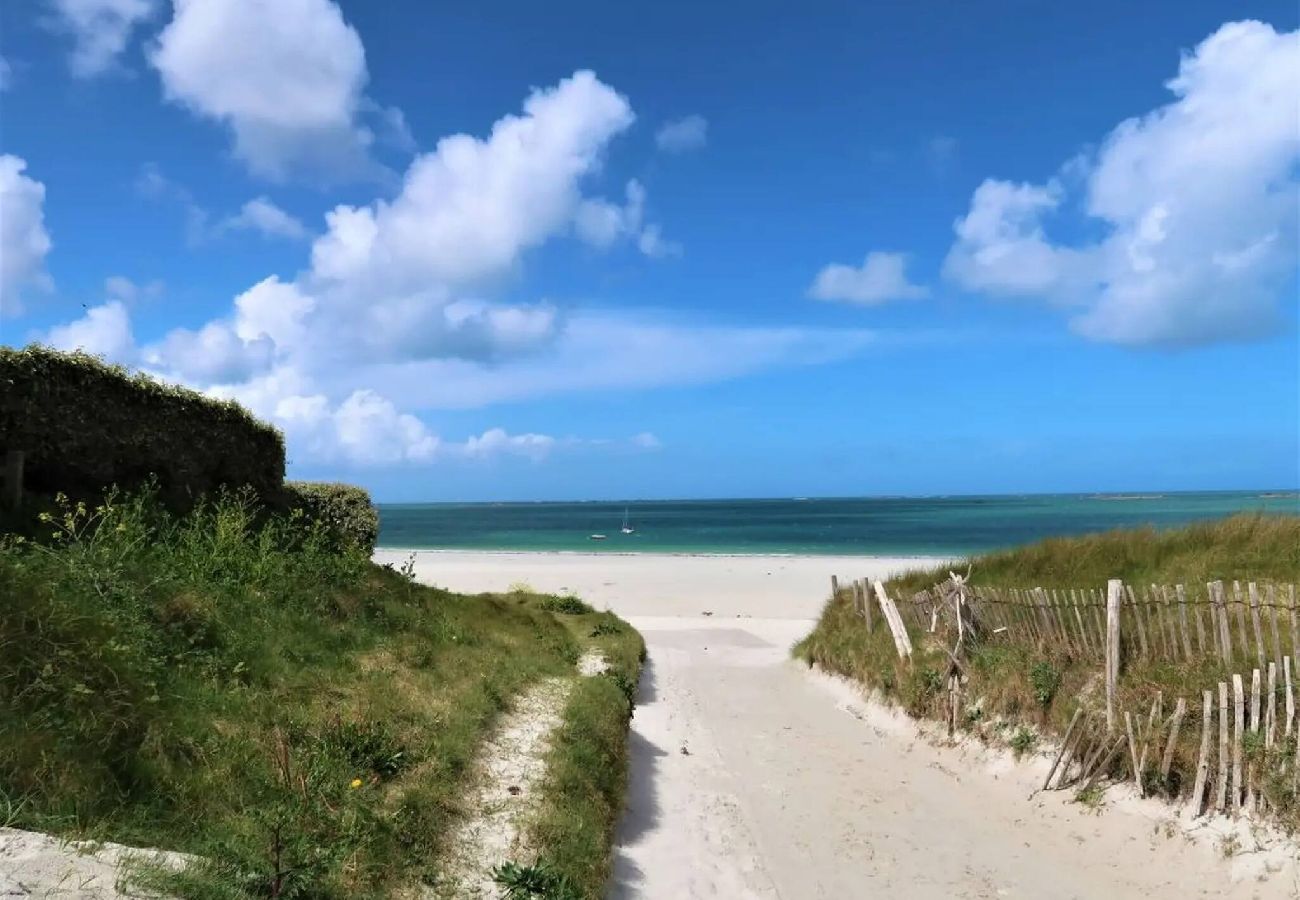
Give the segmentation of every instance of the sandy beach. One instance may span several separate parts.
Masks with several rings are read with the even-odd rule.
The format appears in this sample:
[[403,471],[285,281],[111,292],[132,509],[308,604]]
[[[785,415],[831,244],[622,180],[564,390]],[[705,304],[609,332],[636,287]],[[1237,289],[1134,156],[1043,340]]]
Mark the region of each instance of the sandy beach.
[[[631,731],[632,767],[628,806],[619,829],[612,898],[843,898],[869,895],[923,897],[1295,897],[1295,873],[1283,847],[1260,848],[1245,834],[1242,854],[1224,861],[1221,836],[1178,819],[1173,809],[1112,788],[1109,806],[1100,816],[1059,793],[1030,796],[1043,779],[1040,763],[1011,764],[1006,753],[938,745],[921,737],[915,725],[867,701],[848,683],[812,672],[788,659],[790,646],[808,631],[828,594],[830,576],[877,578],[937,560],[857,557],[697,556],[420,551],[415,568],[421,580],[461,591],[500,591],[520,582],[542,591],[571,591],[630,620],[646,637],[649,654]],[[376,560],[398,565],[411,551],[379,551]]]

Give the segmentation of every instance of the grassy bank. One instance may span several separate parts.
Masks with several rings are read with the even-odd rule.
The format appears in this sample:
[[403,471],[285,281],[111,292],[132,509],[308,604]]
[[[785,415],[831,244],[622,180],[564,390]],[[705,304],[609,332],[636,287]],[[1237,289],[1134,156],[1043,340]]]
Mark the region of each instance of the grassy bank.
[[188,852],[207,862],[161,882],[172,895],[187,897],[411,897],[438,880],[438,852],[463,799],[463,779],[497,716],[526,685],[546,676],[571,674],[583,648],[600,644],[622,675],[586,679],[570,703],[538,832],[543,851],[593,897],[608,865],[609,839],[623,790],[628,699],[624,678],[634,683],[641,652],[640,636],[609,613],[553,613],[554,601],[528,594],[464,597],[415,584],[402,573],[372,565],[361,552],[338,552],[319,527],[284,518],[264,519],[247,496],[227,495],[182,518],[172,518],[145,494],[89,508],[68,505],[42,527],[41,542],[0,540],[0,803],[0,824]]
[[[1211,578],[1300,582],[1300,517],[1241,516],[1169,532],[1119,531],[1073,539],[1058,539],[971,559],[971,582],[1009,587],[1104,585],[1107,578],[1121,577],[1138,583],[1198,582]],[[1099,709],[1105,698],[1099,663],[1078,658],[1061,646],[1028,644],[992,636],[970,647],[961,726],[969,732],[1009,742],[1016,750],[1028,751],[1044,736],[1060,737],[1079,703]],[[900,661],[887,627],[868,632],[846,592],[828,603],[813,631],[794,648],[798,658],[862,682],[915,717],[945,717],[947,651],[919,629],[909,629],[915,649],[911,662]],[[1185,790],[1194,776],[1200,730],[1200,694],[1233,674],[1211,653],[1187,662],[1130,657],[1125,663],[1118,686],[1119,708],[1145,717],[1156,691],[1164,691],[1167,716],[1176,697],[1188,698],[1190,707],[1166,782],[1147,786],[1154,792],[1175,795]],[[1300,810],[1292,783],[1274,784],[1271,803],[1285,824],[1300,827]],[[893,596],[906,596],[948,577],[946,569],[908,574],[886,585]],[[1290,740],[1268,764],[1288,765],[1295,748]],[[1264,766],[1261,748],[1246,748]]]
[[957,565],[918,570],[889,582],[902,595],[909,595],[947,578],[949,569],[961,571],[971,563],[971,584],[1055,588],[1103,587],[1109,578],[1121,578],[1130,584],[1202,584],[1214,580],[1300,581],[1300,516],[1247,513],[1176,529],[1119,529],[1077,537],[1055,538],[1008,550],[976,556]]

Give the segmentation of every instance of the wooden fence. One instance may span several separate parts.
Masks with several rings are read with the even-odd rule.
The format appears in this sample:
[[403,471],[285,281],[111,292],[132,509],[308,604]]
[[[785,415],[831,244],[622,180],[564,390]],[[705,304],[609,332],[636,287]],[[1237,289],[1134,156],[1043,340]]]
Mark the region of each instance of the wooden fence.
[[[1252,662],[1262,669],[1285,654],[1300,656],[1300,611],[1295,584],[1215,582],[1204,585],[1124,585],[1118,608],[1121,658],[1193,662],[1213,653],[1228,667]],[[1105,587],[1060,590],[1001,588],[970,586],[968,599],[976,618],[985,628],[1012,641],[1062,648],[1081,658],[1105,659],[1107,636],[1107,591]],[[903,621],[914,628],[929,631],[940,600],[936,588],[894,600]],[[855,596],[871,592],[865,580],[851,583]]]
[[[1238,814],[1268,807],[1270,796],[1294,799],[1300,787],[1300,716],[1296,715],[1300,676],[1300,627],[1295,585],[1211,582],[1202,587],[1153,585],[1137,588],[1112,579],[1105,588],[1058,590],[975,587],[954,576],[952,584],[943,583],[907,598],[891,598],[881,582],[853,581],[849,586],[855,608],[870,630],[878,616],[887,623],[901,658],[913,655],[907,627],[919,632],[978,630],[980,640],[1003,640],[1055,648],[1102,667],[1106,678],[1106,711],[1076,709],[1043,788],[1090,787],[1117,768],[1128,771],[1144,794],[1152,789],[1190,802],[1195,816],[1205,812]],[[1217,681],[1217,690],[1204,690],[1200,698],[1178,698],[1166,717],[1163,693],[1157,690],[1149,712],[1120,711],[1116,704],[1116,684],[1122,663],[1136,659],[1194,663],[1210,659],[1221,663],[1218,672],[1230,672],[1238,663],[1257,666]],[[1181,736],[1199,735],[1193,778],[1170,779]],[[950,676],[954,718],[960,664],[954,651],[948,651],[955,665]],[[832,591],[841,593],[839,582],[832,578]]]

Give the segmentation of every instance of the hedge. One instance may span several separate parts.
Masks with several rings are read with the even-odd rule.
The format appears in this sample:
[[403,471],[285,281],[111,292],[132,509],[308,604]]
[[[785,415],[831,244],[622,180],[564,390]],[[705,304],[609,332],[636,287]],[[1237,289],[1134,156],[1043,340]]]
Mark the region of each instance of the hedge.
[[360,548],[368,554],[373,552],[378,534],[379,523],[378,514],[366,489],[351,485],[335,483],[291,481],[284,484],[282,502],[290,509],[301,509],[309,520],[322,522],[338,547],[351,546]]
[[25,451],[25,484],[29,491],[47,494],[62,491],[73,496],[94,496],[112,484],[129,490],[154,478],[164,502],[185,509],[202,495],[222,486],[250,486],[263,498],[276,497],[285,476],[285,445],[281,434],[232,401],[222,401],[115,366],[83,353],[64,353],[33,344],[22,350],[0,347],[0,449]]

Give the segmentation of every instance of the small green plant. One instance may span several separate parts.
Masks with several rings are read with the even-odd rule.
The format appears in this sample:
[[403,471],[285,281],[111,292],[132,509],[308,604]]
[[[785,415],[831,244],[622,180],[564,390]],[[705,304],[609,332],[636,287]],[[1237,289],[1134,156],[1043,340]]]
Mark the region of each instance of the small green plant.
[[593,608],[577,597],[572,595],[564,595],[560,596],[551,596],[544,599],[541,604],[541,608],[547,612],[571,615],[582,615],[594,612]]
[[1099,814],[1103,806],[1104,788],[1098,784],[1083,789],[1077,792],[1075,796],[1075,801],[1087,809],[1095,814]]
[[597,623],[592,630],[590,634],[591,638],[611,635],[618,635],[623,633],[623,629],[614,620],[604,620]]
[[984,719],[984,710],[980,704],[976,703],[967,706],[964,713],[964,719],[968,727],[973,726]]
[[398,775],[411,764],[412,760],[407,750],[384,722],[370,720],[345,722],[336,720],[321,738],[322,750],[344,760],[357,771],[369,773],[381,780],[388,780]]
[[1041,661],[1034,664],[1030,670],[1029,676],[1036,700],[1044,708],[1049,706],[1060,686],[1061,680],[1061,673],[1053,664],[1047,661]]
[[1017,728],[1008,741],[1017,759],[1030,751],[1037,745],[1038,737],[1034,731],[1022,725]]
[[579,890],[567,876],[557,872],[544,860],[540,860],[534,865],[521,865],[509,861],[496,868],[493,873],[494,881],[505,889],[505,900],[582,900]]
[[517,581],[509,585],[507,592],[511,594],[521,595],[537,593],[527,581]]
[[1238,836],[1234,834],[1230,834],[1223,837],[1220,842],[1220,852],[1225,859],[1233,858],[1241,849],[1241,842]]

